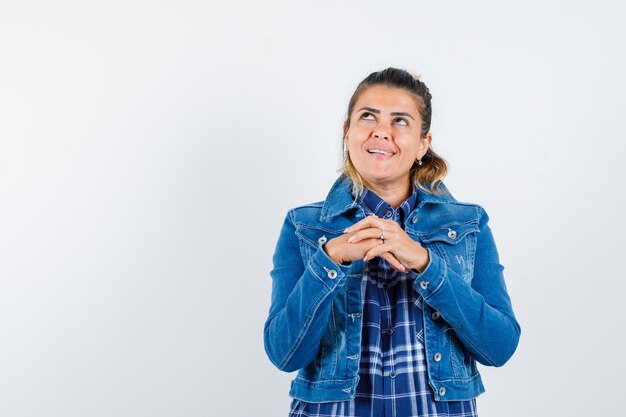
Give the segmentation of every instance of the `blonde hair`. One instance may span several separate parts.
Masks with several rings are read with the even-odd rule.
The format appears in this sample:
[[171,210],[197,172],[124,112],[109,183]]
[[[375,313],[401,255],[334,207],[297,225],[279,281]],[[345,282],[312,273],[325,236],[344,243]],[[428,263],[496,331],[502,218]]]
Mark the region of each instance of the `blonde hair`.
[[[360,82],[353,94],[349,102],[344,132],[350,124],[352,111],[356,102],[363,91],[372,86],[379,85],[403,89],[413,95],[416,99],[422,121],[420,136],[425,138],[430,129],[432,115],[431,96],[428,88],[420,79],[419,75],[414,76],[404,70],[392,68],[387,69],[373,73]],[[409,175],[413,184],[423,191],[434,194],[442,193],[441,184],[448,171],[448,163],[429,146],[428,150],[421,160],[423,164],[419,165],[416,161],[411,168]],[[345,147],[344,139],[342,139],[343,151],[342,166],[338,171],[349,178],[352,183],[352,192],[356,196],[362,193],[365,186],[364,181],[354,166]]]

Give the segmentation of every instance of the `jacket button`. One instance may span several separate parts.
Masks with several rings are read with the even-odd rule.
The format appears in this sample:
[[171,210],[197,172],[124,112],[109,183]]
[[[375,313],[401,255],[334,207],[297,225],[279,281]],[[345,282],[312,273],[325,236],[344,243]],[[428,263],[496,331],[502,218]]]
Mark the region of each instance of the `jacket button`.
[[438,311],[436,311],[431,315],[433,316],[431,316],[434,321],[435,319],[435,321],[439,319],[441,315],[440,314]]
[[418,216],[416,215],[415,214],[411,220],[411,223],[414,224],[418,221]]
[[331,269],[327,271],[327,274],[328,278],[333,279],[335,279],[337,276],[337,272],[334,270]]
[[457,235],[457,232],[451,229],[449,229],[448,236],[451,239],[456,239]]
[[444,396],[446,392],[446,391],[445,387],[440,387],[439,390],[439,394],[440,396]]
[[327,240],[326,236],[321,236],[318,240],[318,244],[322,245],[326,243],[327,241]]
[[428,282],[426,281],[421,281],[420,283],[420,287],[425,290],[428,288]]
[[441,353],[437,352],[436,354],[435,352],[433,359],[436,361],[434,362],[438,362],[440,361],[442,357]]

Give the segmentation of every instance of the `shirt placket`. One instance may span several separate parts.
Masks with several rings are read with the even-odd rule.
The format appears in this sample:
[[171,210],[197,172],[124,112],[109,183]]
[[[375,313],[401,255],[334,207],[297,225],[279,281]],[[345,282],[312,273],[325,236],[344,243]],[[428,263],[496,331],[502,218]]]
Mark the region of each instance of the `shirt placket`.
[[[381,314],[381,335],[383,350],[387,355],[383,354],[383,369],[387,371],[383,373],[383,384],[385,399],[385,416],[394,416],[396,411],[394,405],[396,391],[395,380],[397,376],[397,366],[394,351],[394,339],[395,323],[394,314],[398,313],[392,304],[390,291],[399,291],[394,282],[393,288],[389,288],[393,280],[392,276],[396,274],[395,270],[385,261],[381,260],[385,265],[384,284],[382,290],[381,299],[385,300],[385,304],[384,308],[385,314]],[[384,218],[393,220],[401,226],[400,219],[400,207],[395,210],[388,206],[383,215]]]

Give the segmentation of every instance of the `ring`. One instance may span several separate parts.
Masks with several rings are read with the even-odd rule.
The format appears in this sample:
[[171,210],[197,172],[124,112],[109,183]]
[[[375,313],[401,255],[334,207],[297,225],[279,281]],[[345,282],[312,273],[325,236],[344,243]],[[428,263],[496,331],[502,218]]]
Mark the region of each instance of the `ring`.
[[380,238],[383,242],[384,245],[384,240],[385,240],[384,236],[384,232],[383,229],[379,227],[380,231],[381,229],[381,234]]

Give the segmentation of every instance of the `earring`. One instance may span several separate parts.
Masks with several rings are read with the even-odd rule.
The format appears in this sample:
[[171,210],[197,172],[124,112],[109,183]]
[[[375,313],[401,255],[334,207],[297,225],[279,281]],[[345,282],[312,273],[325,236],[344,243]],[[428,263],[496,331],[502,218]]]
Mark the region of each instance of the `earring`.
[[420,167],[422,165],[422,161],[421,159],[417,159],[416,162]]

